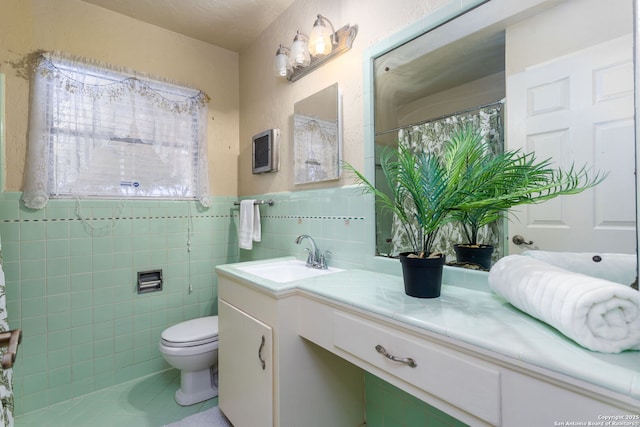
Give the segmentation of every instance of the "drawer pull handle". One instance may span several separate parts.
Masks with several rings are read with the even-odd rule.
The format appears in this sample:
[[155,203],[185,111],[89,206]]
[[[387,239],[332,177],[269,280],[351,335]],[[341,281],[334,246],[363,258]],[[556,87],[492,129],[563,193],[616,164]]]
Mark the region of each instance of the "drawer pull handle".
[[413,368],[417,367],[417,364],[413,358],[400,358],[396,356],[389,354],[384,347],[380,345],[376,345],[376,348],[375,346],[376,351],[384,356],[389,359],[394,361],[406,364]]
[[264,334],[261,339],[261,343],[258,350],[258,357],[261,364],[262,369],[265,370],[266,368],[266,364],[264,359],[262,355],[262,351],[264,347],[265,343],[265,339]]

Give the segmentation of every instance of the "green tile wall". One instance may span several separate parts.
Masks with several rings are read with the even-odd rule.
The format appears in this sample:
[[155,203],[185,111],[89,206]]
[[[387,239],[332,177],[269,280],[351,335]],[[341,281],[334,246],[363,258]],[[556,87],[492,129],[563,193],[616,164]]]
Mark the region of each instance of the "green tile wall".
[[[160,334],[167,326],[190,318],[217,313],[217,290],[214,269],[217,264],[290,255],[305,259],[304,245],[296,245],[294,241],[299,234],[312,234],[321,249],[332,251],[329,264],[344,268],[367,268],[372,256],[373,238],[366,198],[353,187],[267,194],[254,197],[274,201],[273,206],[261,206],[262,241],[254,243],[253,251],[239,250],[237,244],[237,208],[230,197],[215,197],[211,208],[203,209],[194,203],[169,201],[81,201],[79,216],[76,201],[52,200],[43,211],[32,212],[21,207],[19,193],[0,194],[0,222],[10,326],[23,329],[24,337],[14,372],[14,386],[17,415],[168,368],[157,349]],[[450,417],[367,373],[366,382],[368,426],[439,426],[462,425]],[[165,281],[163,292],[138,295],[135,291],[136,272],[162,267]],[[192,251],[187,253],[187,242],[190,238]],[[187,291],[190,281],[193,291]]]
[[[166,327],[183,320],[217,313],[217,294],[214,271],[215,265],[238,261],[237,239],[230,232],[237,220],[232,198],[215,198],[212,208],[203,209],[194,203],[173,201],[95,201],[51,200],[43,211],[30,211],[20,206],[20,193],[5,193],[0,198],[0,235],[2,239],[3,268],[6,276],[9,323],[12,328],[21,328],[24,335],[14,373],[16,414],[23,413],[168,368],[157,348],[160,334]],[[163,269],[164,285],[162,292],[137,294],[135,287],[138,271]],[[191,240],[191,251],[187,252],[187,240]]]
[[309,244],[296,245],[295,240],[298,235],[307,234],[312,236],[320,249],[330,251],[329,265],[345,268],[362,268],[372,256],[369,236],[371,224],[367,218],[367,210],[361,193],[352,187],[345,187],[320,190],[275,193],[254,197],[263,200],[273,200],[273,206],[261,206],[262,241],[254,244],[254,249],[250,251],[240,250],[240,260],[262,259],[280,256],[294,255],[301,259],[307,259],[304,249]]

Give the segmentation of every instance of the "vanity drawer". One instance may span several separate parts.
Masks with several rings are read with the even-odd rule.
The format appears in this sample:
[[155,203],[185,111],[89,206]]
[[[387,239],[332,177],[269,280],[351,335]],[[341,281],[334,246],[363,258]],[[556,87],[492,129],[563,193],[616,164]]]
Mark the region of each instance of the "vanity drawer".
[[[333,318],[334,346],[375,367],[429,394],[477,417],[492,425],[500,425],[501,410],[500,371],[488,365],[479,363],[459,352],[380,324],[341,312],[335,311]],[[394,361],[390,357],[404,359]],[[416,363],[412,366],[411,360]]]

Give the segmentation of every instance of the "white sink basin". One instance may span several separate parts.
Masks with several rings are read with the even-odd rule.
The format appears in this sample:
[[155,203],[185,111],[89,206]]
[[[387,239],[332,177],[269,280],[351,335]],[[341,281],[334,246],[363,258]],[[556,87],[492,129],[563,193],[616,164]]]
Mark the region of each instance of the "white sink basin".
[[282,283],[339,272],[344,270],[337,268],[330,267],[326,270],[307,267],[304,262],[297,260],[283,260],[252,265],[237,267],[241,271],[272,281]]

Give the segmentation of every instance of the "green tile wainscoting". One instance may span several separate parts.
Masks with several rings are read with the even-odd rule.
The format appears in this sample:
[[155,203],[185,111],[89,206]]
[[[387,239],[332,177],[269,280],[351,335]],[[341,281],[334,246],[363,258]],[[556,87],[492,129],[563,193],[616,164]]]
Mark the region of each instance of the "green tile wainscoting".
[[251,197],[257,199],[274,201],[273,206],[264,205],[260,207],[262,230],[262,241],[254,244],[253,251],[240,250],[240,261],[244,261],[294,255],[302,260],[306,259],[304,248],[308,245],[307,241],[300,245],[295,244],[296,237],[302,234],[307,234],[312,236],[321,250],[327,250],[332,253],[328,261],[329,265],[338,266],[342,268],[363,268],[372,254],[370,250],[373,240],[371,224],[367,220],[368,214],[364,197],[354,186],[330,189],[275,193]]
[[[228,234],[234,219],[233,198],[216,198],[211,208],[202,211],[195,203],[181,201],[100,201],[82,200],[79,204],[84,221],[78,218],[76,200],[52,199],[44,210],[27,210],[21,205],[19,193],[4,193],[0,201],[0,232],[6,282],[9,322],[12,328],[21,328],[24,335],[14,373],[14,388],[17,415],[169,368],[158,351],[159,336],[163,329],[180,321],[217,312],[217,296],[214,272],[215,265],[238,260],[237,238]],[[161,292],[136,294],[137,271],[163,269],[164,286]],[[191,239],[191,251],[187,252],[187,242]]]
[[[353,187],[257,195],[250,198],[275,200],[273,206],[261,205],[262,240],[250,251],[237,249],[237,229],[239,208],[232,197],[213,197],[212,207],[204,209],[194,202],[130,200],[126,201],[82,200],[54,199],[41,211],[26,210],[20,201],[21,193],[0,193],[0,228],[10,324],[12,328],[22,328],[24,335],[14,372],[15,412],[19,415],[168,369],[157,348],[160,334],[165,328],[180,321],[204,315],[217,314],[217,286],[214,271],[216,265],[240,261],[292,255],[304,260],[304,245],[295,245],[295,237],[301,234],[312,235],[321,249],[331,251],[330,265],[346,268],[367,268],[372,255],[373,227],[366,197]],[[164,283],[162,292],[136,294],[136,272],[159,268],[163,270]],[[380,414],[378,400],[367,406],[369,424],[378,426],[409,425],[389,419],[394,410]],[[404,393],[392,387],[385,387],[384,400],[405,402]],[[367,393],[379,397],[380,379],[366,375]],[[411,408],[419,407],[418,412],[433,414],[436,410],[413,398]]]

